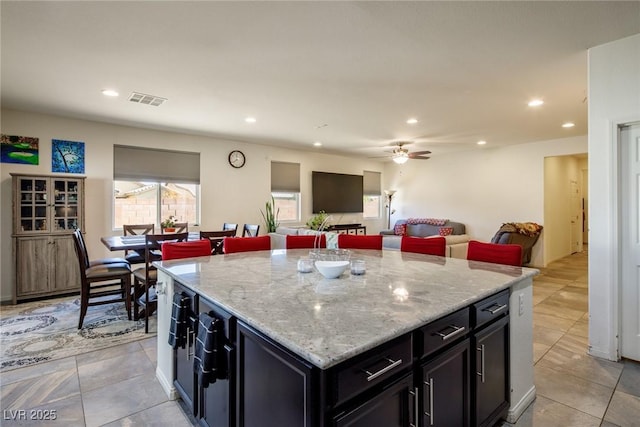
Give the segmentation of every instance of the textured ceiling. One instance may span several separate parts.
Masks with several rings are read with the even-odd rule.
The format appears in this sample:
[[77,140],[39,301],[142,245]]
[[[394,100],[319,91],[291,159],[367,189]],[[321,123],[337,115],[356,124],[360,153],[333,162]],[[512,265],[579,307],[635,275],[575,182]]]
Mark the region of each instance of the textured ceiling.
[[[432,150],[434,156],[450,150],[475,149],[477,140],[487,140],[489,147],[582,135],[587,133],[587,49],[640,32],[640,2],[478,2],[65,2],[55,1],[35,2],[1,1],[1,101],[3,107],[143,127],[177,131],[252,142],[316,150],[310,144],[322,140],[322,151],[369,156],[382,155],[394,141],[411,141],[410,150]],[[169,99],[156,108],[126,100],[133,91]],[[525,104],[531,98],[540,96],[546,104],[534,110]],[[119,98],[105,98],[100,92],[107,87],[119,91]],[[571,130],[560,127],[565,120],[577,123]],[[420,120],[415,125],[405,123],[410,116]],[[255,116],[257,123],[245,123],[246,116]]]

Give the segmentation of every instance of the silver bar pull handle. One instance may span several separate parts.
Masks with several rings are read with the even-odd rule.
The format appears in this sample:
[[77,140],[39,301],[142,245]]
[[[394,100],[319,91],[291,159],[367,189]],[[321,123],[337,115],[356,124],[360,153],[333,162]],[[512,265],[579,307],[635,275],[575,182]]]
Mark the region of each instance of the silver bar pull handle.
[[432,376],[427,383],[425,380],[424,383],[428,388],[429,386],[429,412],[425,411],[424,414],[429,417],[430,423],[429,421],[429,425],[433,426],[434,424],[434,382]]
[[413,413],[414,423],[409,423],[409,427],[419,427],[419,391],[418,387],[415,387],[414,390],[409,390],[409,394],[413,396],[414,398],[414,411]]
[[490,307],[483,310],[483,311],[487,311],[492,314],[495,314],[507,308],[507,305],[505,304],[500,305],[498,304],[494,304],[494,305]]
[[364,370],[364,372],[368,375],[367,380],[369,382],[375,379],[389,371],[402,364],[402,359],[398,359],[397,361],[387,358],[385,358],[390,364],[382,369],[374,373],[369,372],[368,370]]
[[435,335],[442,337],[442,341],[448,340],[449,339],[464,332],[466,328],[463,326],[458,327],[458,326],[453,325],[449,325],[449,327],[454,329],[454,331],[447,334],[441,331],[440,332],[436,332]]
[[485,384],[485,346],[484,344],[475,350],[480,351],[481,361],[481,371],[476,373],[481,377],[481,382]]

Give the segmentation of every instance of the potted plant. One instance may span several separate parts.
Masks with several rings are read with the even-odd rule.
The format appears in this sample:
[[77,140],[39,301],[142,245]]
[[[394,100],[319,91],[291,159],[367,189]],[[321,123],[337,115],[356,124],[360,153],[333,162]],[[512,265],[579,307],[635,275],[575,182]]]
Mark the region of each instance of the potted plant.
[[268,233],[271,232],[276,232],[276,230],[279,225],[278,221],[279,209],[274,213],[275,201],[272,195],[271,200],[265,203],[265,211],[261,211],[265,224]]
[[168,218],[161,222],[161,227],[164,231],[169,232],[175,232],[175,228],[176,220],[175,216],[171,215]]
[[308,226],[313,230],[319,230],[320,228],[327,219],[328,218],[328,214],[324,211],[320,211],[320,212],[316,214],[309,219],[306,224]]

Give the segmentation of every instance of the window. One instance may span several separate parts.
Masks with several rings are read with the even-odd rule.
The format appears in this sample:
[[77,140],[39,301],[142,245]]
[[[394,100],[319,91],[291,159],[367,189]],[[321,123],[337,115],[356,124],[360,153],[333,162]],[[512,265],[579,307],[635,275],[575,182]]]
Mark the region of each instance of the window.
[[287,221],[296,222],[300,220],[300,165],[296,163],[281,162],[271,161],[271,190],[274,201],[274,211],[279,211],[278,216],[278,221]]
[[363,174],[363,218],[381,218],[381,207],[382,203],[380,182],[381,178],[381,173],[379,172],[364,171]]
[[199,153],[173,151],[115,145],[114,150],[114,207],[113,224],[114,228],[121,228],[123,224],[136,224],[153,223],[157,225],[172,214],[178,222],[198,223],[200,214]]

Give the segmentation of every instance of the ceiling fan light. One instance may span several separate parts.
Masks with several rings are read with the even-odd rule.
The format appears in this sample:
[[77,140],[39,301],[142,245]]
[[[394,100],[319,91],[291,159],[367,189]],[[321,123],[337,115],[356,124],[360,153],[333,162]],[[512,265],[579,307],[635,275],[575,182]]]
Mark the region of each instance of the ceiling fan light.
[[403,164],[407,162],[409,158],[408,155],[409,154],[402,152],[404,153],[399,153],[393,157],[393,161],[398,164]]

